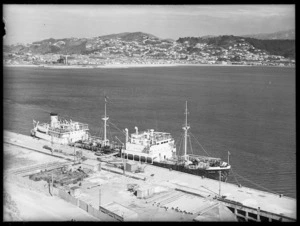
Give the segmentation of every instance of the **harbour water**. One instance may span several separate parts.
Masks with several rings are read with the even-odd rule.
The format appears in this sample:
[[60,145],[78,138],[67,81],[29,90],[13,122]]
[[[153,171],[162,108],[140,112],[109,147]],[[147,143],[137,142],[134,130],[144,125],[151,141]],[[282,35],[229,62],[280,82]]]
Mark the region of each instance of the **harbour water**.
[[[152,129],[171,133],[176,140],[178,150],[181,145],[182,126],[184,121],[184,110],[185,100],[188,100],[189,118],[192,133],[191,140],[192,148],[189,153],[206,155],[196,143],[192,136],[197,138],[211,157],[220,157],[227,161],[227,153],[230,152],[230,163],[237,177],[230,176],[229,182],[237,182],[253,188],[261,189],[248,181],[252,181],[259,185],[278,193],[296,198],[296,163],[295,68],[266,67],[194,66],[179,66],[173,67],[99,69],[67,69],[25,68],[4,68],[4,97],[3,101],[4,113],[4,129],[23,134],[29,135],[33,119],[42,122],[49,121],[49,112],[55,112],[67,118],[89,124],[91,134],[101,135],[102,122],[101,117],[104,113],[104,95],[108,96],[108,112],[111,122],[122,130],[128,128],[130,132],[135,132],[134,127],[138,126],[139,130]],[[124,142],[124,135],[111,124],[108,130],[111,137],[117,137]],[[248,180],[243,179],[237,175],[242,176]],[[179,149],[178,154],[183,152]]]

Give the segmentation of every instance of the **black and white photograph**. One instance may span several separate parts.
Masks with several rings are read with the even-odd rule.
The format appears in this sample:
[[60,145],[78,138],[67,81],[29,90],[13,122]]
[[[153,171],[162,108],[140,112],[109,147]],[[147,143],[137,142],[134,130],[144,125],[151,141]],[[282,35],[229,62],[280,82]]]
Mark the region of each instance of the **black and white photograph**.
[[296,193],[296,92],[295,51],[295,4],[169,4],[163,5],[145,4],[6,4],[2,5],[4,30],[3,43],[3,222],[242,222],[297,222]]

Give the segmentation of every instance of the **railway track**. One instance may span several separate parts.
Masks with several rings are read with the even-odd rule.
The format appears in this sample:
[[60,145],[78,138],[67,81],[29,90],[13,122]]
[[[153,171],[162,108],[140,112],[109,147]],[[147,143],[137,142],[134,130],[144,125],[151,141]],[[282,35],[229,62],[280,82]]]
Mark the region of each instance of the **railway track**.
[[33,173],[38,172],[45,169],[50,170],[62,167],[66,165],[71,163],[63,162],[51,162],[49,163],[37,164],[32,166],[24,167],[16,169],[11,170],[6,173],[11,174],[22,176],[26,176]]
[[12,174],[17,175],[24,176],[28,175],[37,171],[48,169],[49,170],[61,167],[65,165],[73,163],[73,161],[72,159],[61,156],[54,154],[49,153],[30,147],[23,145],[18,144],[5,140],[4,139],[4,143],[5,143],[23,148],[29,150],[34,151],[39,153],[66,160],[65,162],[61,162],[55,161],[54,162],[38,164],[25,167],[23,167],[16,169],[12,169],[7,171],[7,174]]
[[9,141],[5,141],[4,139],[4,143],[5,143],[16,146],[26,149],[41,153],[47,155],[58,158],[63,159],[70,161],[75,161],[71,159],[63,156],[52,153],[48,153],[44,151],[39,150],[35,148],[30,147],[23,145],[17,144]]

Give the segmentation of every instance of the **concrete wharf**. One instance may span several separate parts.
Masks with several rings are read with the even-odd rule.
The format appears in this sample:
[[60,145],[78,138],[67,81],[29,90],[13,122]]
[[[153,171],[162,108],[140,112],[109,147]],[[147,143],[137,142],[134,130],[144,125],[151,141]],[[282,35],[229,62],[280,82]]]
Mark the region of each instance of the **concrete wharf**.
[[[176,171],[171,171],[168,169],[147,164],[145,172],[136,174],[139,178],[145,178],[145,183],[151,186],[153,184],[160,184],[179,191],[199,196],[205,199],[214,200],[221,202],[229,208],[239,219],[243,219],[247,221],[297,221],[296,199],[267,192],[245,187],[240,187],[234,184],[218,181]],[[43,144],[49,144],[49,142],[40,140],[27,136],[10,132],[4,131],[4,142],[37,151],[42,153],[49,154],[49,150],[42,149]],[[65,153],[73,153],[74,149],[70,147],[59,147],[65,152],[63,153],[54,153],[50,155],[71,161],[73,159],[67,157]],[[98,159],[91,151],[83,150],[84,156],[91,159]],[[106,163],[102,163],[101,167],[107,170],[112,167],[106,166]],[[114,172],[121,174],[123,170],[117,169],[112,170],[112,172],[116,170],[120,172]],[[221,186],[221,193],[219,196],[219,186]]]
[[[250,188],[244,187],[240,187],[234,184],[218,181],[176,171],[171,171],[167,169],[149,165],[145,173],[143,173],[152,183],[168,183],[178,190],[208,198],[214,198],[222,202],[238,216],[242,217],[242,218],[261,221],[262,219],[268,221],[296,221],[296,199]],[[226,198],[219,197],[219,185],[221,185],[221,196]],[[153,177],[149,176],[154,173]]]

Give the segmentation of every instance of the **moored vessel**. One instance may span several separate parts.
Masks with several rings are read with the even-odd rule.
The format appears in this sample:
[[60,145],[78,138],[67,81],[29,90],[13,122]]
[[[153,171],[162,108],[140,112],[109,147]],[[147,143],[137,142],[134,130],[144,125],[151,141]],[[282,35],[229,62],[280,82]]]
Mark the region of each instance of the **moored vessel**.
[[88,129],[89,131],[88,125],[83,123],[77,122],[71,120],[60,119],[56,113],[50,113],[50,123],[40,123],[33,120],[33,124],[34,128],[31,131],[31,135],[38,138],[50,141],[54,143],[61,144],[68,144],[74,142],[76,142],[82,140],[87,140],[89,137]]
[[127,128],[125,129],[126,135],[126,139],[125,148],[122,152],[122,157],[129,159],[150,163],[154,165],[191,174],[202,176],[209,178],[223,181],[227,180],[231,167],[229,164],[229,156],[228,158],[228,162],[222,161],[221,158],[217,158],[206,156],[187,154],[188,139],[190,139],[190,134],[188,131],[190,127],[187,122],[187,103],[186,101],[185,118],[185,125],[183,126],[184,134],[184,155],[180,156],[176,156],[176,147],[175,142],[170,133],[160,132],[154,131],[153,129],[141,132],[139,132],[137,127],[135,127],[136,132],[129,137]]

